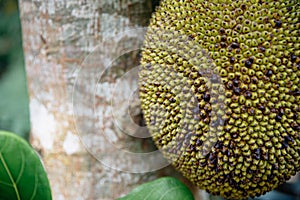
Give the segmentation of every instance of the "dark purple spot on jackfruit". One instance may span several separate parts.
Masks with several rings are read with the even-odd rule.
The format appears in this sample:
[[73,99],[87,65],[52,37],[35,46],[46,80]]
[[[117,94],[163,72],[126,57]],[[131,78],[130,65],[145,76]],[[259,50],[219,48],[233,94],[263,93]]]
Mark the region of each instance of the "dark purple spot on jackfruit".
[[247,107],[244,105],[242,105],[241,109],[242,113],[248,112],[247,111]]
[[258,148],[254,150],[254,152],[253,157],[258,160],[262,159],[261,158],[261,155],[262,151],[261,153],[261,148]]
[[231,46],[234,50],[235,49],[239,48],[239,44],[234,42],[231,44]]
[[232,82],[228,82],[226,86],[228,89],[232,89],[233,87],[233,83]]
[[216,158],[216,154],[214,153],[209,153],[208,155],[208,159],[211,160],[215,159]]
[[252,97],[252,93],[250,91],[246,91],[245,93],[245,97],[248,99],[250,99]]
[[212,158],[214,159],[210,160],[210,164],[215,165],[217,164],[217,158]]
[[214,147],[218,149],[221,149],[223,147],[223,143],[221,141],[217,141]]
[[246,172],[249,174],[253,174],[254,173],[253,170],[252,170],[249,168],[247,168]]
[[229,184],[232,188],[233,187],[235,186],[235,181],[233,179],[229,179]]
[[197,139],[196,142],[196,146],[201,146],[203,143],[203,141],[199,139]]
[[199,114],[202,119],[206,119],[207,117],[207,113],[205,112],[200,112]]
[[295,131],[300,131],[300,125],[296,124],[298,123],[294,123],[293,122],[292,127]]
[[206,162],[205,161],[203,162],[199,162],[199,163],[201,167],[205,167],[206,166]]
[[267,176],[267,181],[270,182],[274,179],[274,175],[272,174],[271,174]]
[[282,108],[280,108],[278,114],[278,115],[282,117],[284,114],[284,109]]
[[289,136],[285,136],[284,139],[285,141],[293,143],[295,141]]
[[235,58],[233,57],[230,58],[230,62],[232,65],[235,61]]
[[264,53],[266,49],[263,47],[261,46],[257,49],[259,49],[259,51],[263,53],[263,51]]
[[227,46],[225,42],[221,42],[220,44],[221,48],[226,48]]
[[172,97],[169,99],[170,103],[175,103],[176,101],[176,99]]
[[282,115],[281,117],[278,113],[275,117],[275,119],[278,123],[279,122],[282,120]]
[[224,34],[225,33],[225,29],[223,27],[221,28],[220,28],[219,32],[220,34]]
[[241,93],[241,89],[238,87],[234,87],[233,91],[235,95],[240,95]]
[[256,78],[255,76],[251,78],[252,83],[257,84],[258,82],[257,76]]
[[248,60],[245,62],[245,66],[249,68],[250,66],[251,68],[252,63]]
[[204,111],[206,112],[210,112],[211,110],[211,108],[207,103],[204,107]]
[[221,42],[226,42],[227,40],[226,36],[224,35],[222,36],[221,37]]
[[251,56],[248,60],[252,63],[254,62],[254,58],[252,57]]
[[253,116],[254,114],[255,116],[255,110],[252,108],[251,107],[248,111],[249,114]]
[[233,139],[236,139],[238,136],[238,134],[236,133],[234,133],[231,135]]
[[275,20],[275,27],[277,28],[281,28],[282,24],[281,20]]
[[286,149],[288,146],[289,145],[287,141],[285,139],[282,143],[281,149]]
[[236,87],[240,86],[239,85],[239,80],[238,79],[234,79],[233,81],[233,85]]
[[274,36],[271,32],[270,35],[271,41]]
[[259,110],[264,111],[265,110],[265,106],[264,106],[260,104],[259,103],[258,108]]
[[238,31],[242,30],[242,26],[241,25],[237,25],[236,28]]
[[189,151],[194,152],[196,151],[196,147],[194,145],[190,144],[188,148]]
[[273,71],[272,70],[268,70],[266,73],[266,76],[269,77],[273,74]]
[[300,90],[298,88],[294,91],[290,91],[290,94],[294,96],[299,96],[300,94]]
[[162,143],[162,138],[160,138],[156,141],[160,144]]
[[234,149],[235,147],[235,143],[232,139],[229,144],[229,147],[230,149]]
[[297,58],[297,56],[293,54],[291,56],[291,62],[295,62]]
[[210,98],[210,94],[209,93],[205,93],[203,98],[204,98],[205,103],[206,102],[209,102],[211,97]]
[[265,160],[269,160],[269,155],[267,151],[263,156],[263,157]]

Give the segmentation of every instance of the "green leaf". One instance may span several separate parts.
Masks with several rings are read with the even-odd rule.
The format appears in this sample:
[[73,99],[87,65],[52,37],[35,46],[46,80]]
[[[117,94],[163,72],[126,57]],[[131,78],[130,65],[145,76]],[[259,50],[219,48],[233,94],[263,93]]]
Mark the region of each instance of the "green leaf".
[[151,182],[146,183],[142,185],[141,185],[133,190],[126,196],[122,198],[119,198],[119,200],[194,200],[193,194],[191,192],[183,183],[176,179],[172,177],[165,177],[163,178],[157,179]]
[[0,131],[0,200],[52,200],[50,187],[46,172],[37,154],[31,146],[22,138],[10,132]]

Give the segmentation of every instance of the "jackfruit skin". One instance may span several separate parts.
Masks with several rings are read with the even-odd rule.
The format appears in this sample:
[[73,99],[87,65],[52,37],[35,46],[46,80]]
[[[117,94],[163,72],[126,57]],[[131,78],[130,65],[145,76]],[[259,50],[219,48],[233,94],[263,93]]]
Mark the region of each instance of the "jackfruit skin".
[[153,139],[166,158],[185,176],[200,188],[229,199],[241,199],[258,196],[274,189],[286,181],[300,169],[300,43],[300,16],[299,1],[285,1],[241,0],[237,1],[219,0],[163,0],[151,19],[145,38],[139,75],[140,98],[144,117]]

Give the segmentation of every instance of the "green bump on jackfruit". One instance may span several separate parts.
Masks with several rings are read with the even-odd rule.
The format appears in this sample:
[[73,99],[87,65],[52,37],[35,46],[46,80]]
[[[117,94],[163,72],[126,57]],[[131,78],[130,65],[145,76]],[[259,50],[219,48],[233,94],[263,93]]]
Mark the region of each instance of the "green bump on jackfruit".
[[221,0],[163,0],[153,16],[145,38],[139,75],[140,98],[145,119],[153,139],[160,150],[180,172],[200,188],[204,189],[213,194],[222,196],[229,199],[242,199],[261,195],[275,188],[286,181],[300,169],[300,10],[299,1],[295,0],[286,1],[242,0],[237,1]]

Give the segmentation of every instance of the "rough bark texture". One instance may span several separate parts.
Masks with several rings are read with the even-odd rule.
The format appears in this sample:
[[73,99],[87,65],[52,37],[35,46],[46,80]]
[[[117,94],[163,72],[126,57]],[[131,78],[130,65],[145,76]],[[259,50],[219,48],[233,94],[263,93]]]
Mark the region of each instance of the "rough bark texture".
[[[20,7],[28,84],[30,95],[30,108],[32,129],[31,134],[31,143],[41,154],[48,172],[54,200],[109,199],[114,199],[123,195],[141,183],[155,178],[159,176],[175,173],[170,167],[158,171],[145,173],[127,173],[128,169],[136,167],[138,171],[148,167],[136,159],[130,159],[117,154],[115,150],[106,145],[110,144],[121,149],[126,148],[133,152],[146,152],[153,151],[153,145],[150,140],[140,139],[129,135],[142,137],[147,135],[145,128],[141,126],[141,117],[138,102],[132,92],[136,86],[136,74],[132,73],[119,85],[121,89],[117,94],[113,94],[110,88],[116,86],[116,82],[121,79],[127,71],[138,65],[138,51],[125,52],[130,49],[140,35],[133,31],[127,34],[117,35],[131,28],[145,27],[152,13],[152,1],[144,0],[20,0]],[[103,74],[104,66],[115,58],[109,69]],[[100,131],[106,136],[107,141],[101,141]],[[118,166],[121,170],[111,169]],[[115,117],[111,111],[116,111]],[[119,129],[125,129],[126,134]],[[102,57],[98,57],[99,50]],[[104,49],[106,53],[101,54]],[[104,56],[112,57],[108,59]],[[129,109],[130,114],[126,113]],[[111,155],[110,159],[106,160]]]

